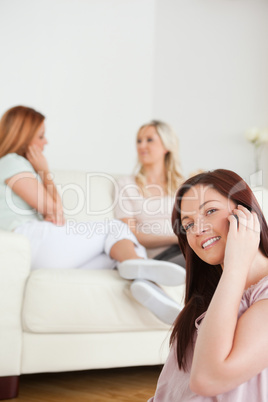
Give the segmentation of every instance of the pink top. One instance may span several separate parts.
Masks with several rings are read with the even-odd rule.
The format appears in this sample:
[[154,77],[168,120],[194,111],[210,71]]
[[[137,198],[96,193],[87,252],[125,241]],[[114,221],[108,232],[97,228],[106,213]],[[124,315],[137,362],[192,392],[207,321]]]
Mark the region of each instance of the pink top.
[[[115,216],[117,219],[130,218],[135,218],[140,231],[156,235],[165,235],[169,236],[174,235],[171,223],[171,218],[174,202],[174,198],[163,194],[163,190],[158,187],[159,191],[159,195],[146,197],[143,196],[139,187],[136,183],[134,176],[125,176],[117,179],[118,189],[118,198],[115,207]],[[153,258],[170,246],[160,247],[147,249],[148,258]]]
[[[230,402],[268,402],[268,367],[247,382],[242,384],[229,392],[212,397],[208,397],[200,396],[192,392],[189,387],[189,380],[190,374],[179,369],[177,363],[175,345],[173,345],[168,358],[159,377],[155,396],[148,401],[149,402]],[[256,284],[244,291],[239,308],[238,318],[254,303],[263,299],[268,299],[268,275]],[[197,330],[199,326],[198,322],[204,317],[204,313],[196,321]],[[188,359],[192,362],[192,356],[188,354]]]

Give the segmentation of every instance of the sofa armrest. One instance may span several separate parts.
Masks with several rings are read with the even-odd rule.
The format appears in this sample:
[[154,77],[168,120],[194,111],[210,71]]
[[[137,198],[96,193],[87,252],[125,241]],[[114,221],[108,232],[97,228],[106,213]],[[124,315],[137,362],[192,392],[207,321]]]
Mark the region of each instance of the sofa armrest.
[[24,236],[10,232],[0,231],[0,376],[20,375],[22,335],[21,316],[25,284],[30,271],[30,245],[28,241]]

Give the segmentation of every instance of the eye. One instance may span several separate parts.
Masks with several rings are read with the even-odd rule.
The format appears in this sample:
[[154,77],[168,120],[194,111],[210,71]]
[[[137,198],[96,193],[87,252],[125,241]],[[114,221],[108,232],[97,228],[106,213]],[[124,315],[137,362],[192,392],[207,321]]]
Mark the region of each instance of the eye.
[[183,227],[183,228],[185,232],[189,231],[189,229],[190,229],[195,225],[193,224],[195,223],[191,222],[187,224]]
[[212,209],[207,210],[206,214],[209,215],[217,211],[215,208],[210,208]]
[[147,138],[147,142],[152,142],[154,140],[151,138]]
[[139,139],[138,138],[137,143],[141,143],[141,140]]

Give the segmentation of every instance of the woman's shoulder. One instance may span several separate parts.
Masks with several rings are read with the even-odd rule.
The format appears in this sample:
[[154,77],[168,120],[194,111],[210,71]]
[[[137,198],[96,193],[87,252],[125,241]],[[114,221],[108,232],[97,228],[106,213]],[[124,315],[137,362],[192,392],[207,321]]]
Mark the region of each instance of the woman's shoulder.
[[0,158],[0,162],[1,164],[18,163],[23,163],[23,164],[28,162],[29,164],[29,161],[22,156],[17,154],[18,153],[9,153]]
[[126,176],[121,176],[116,179],[117,183],[120,187],[131,184],[132,186],[132,184],[136,184],[135,176],[133,175],[124,175]]
[[0,158],[0,165],[1,177],[2,175],[7,178],[11,177],[18,173],[27,171],[28,172],[34,172],[34,170],[32,166],[28,160],[22,156],[19,155],[15,153],[10,153]]
[[260,300],[268,299],[268,276],[265,276],[259,281],[255,284],[246,289],[243,296],[244,297],[248,300],[250,305]]

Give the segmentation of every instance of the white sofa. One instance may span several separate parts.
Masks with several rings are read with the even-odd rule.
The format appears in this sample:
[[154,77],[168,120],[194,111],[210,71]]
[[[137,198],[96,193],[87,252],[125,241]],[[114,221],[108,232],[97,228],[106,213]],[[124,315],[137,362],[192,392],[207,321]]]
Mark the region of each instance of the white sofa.
[[[27,239],[17,234],[0,231],[0,399],[11,398],[17,395],[20,374],[65,371],[117,367],[161,364],[165,362],[168,352],[170,328],[133,299],[129,290],[130,282],[121,278],[116,270],[85,270],[71,269],[67,270],[45,269],[30,271],[30,251]],[[54,176],[61,192],[69,225],[90,220],[100,221],[113,218],[113,193],[117,191],[114,178],[108,174],[59,171]],[[182,303],[184,287],[165,287],[169,295]]]

